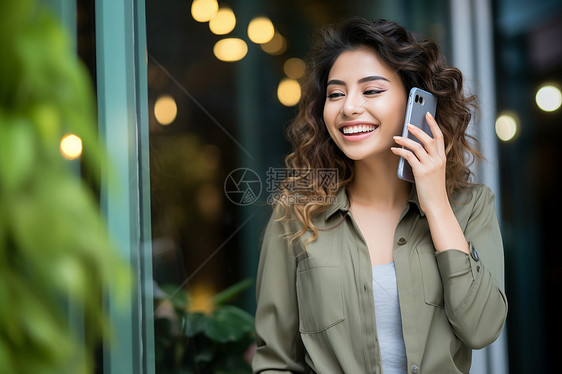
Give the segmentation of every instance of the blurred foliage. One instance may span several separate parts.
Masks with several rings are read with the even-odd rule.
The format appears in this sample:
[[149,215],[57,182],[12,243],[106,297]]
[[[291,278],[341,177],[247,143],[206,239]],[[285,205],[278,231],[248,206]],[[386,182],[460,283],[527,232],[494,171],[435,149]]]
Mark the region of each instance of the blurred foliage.
[[[59,152],[59,142],[64,134],[70,132],[81,137],[85,148],[81,163],[82,173],[95,177],[96,184],[103,166],[103,150],[97,142],[94,92],[86,69],[79,61],[62,28],[32,0],[0,1],[0,45],[2,49],[0,66],[0,373],[86,373],[91,371],[93,351],[101,338],[110,332],[107,319],[102,310],[102,290],[111,285],[119,290],[119,298],[126,299],[130,285],[130,270],[118,256],[108,237],[107,228],[100,215],[94,193]],[[85,330],[85,347],[80,343],[68,318],[70,308],[83,311]]]
[[212,309],[207,313],[190,311],[190,295],[184,290],[170,285],[164,286],[156,304],[155,330],[158,331],[156,343],[156,356],[157,372],[161,374],[244,374],[251,373],[250,363],[254,345],[254,317],[236,306],[226,304],[251,285],[253,279],[249,278],[237,283],[216,295],[211,299]]

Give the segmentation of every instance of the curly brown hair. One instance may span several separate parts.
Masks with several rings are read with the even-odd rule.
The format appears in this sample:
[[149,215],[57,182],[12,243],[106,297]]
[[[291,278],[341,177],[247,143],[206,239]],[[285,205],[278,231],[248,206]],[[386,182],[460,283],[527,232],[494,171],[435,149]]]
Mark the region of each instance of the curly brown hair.
[[[287,136],[292,146],[292,152],[285,157],[286,168],[301,171],[285,181],[283,193],[292,193],[286,186],[306,183],[308,188],[304,191],[299,191],[299,195],[315,196],[315,199],[299,199],[295,202],[280,201],[279,207],[285,210],[280,219],[297,218],[302,224],[302,229],[293,235],[293,240],[310,230],[314,236],[306,242],[314,241],[318,235],[318,230],[311,220],[328,207],[329,203],[319,203],[318,197],[334,196],[337,190],[345,186],[353,180],[354,174],[353,161],[343,154],[330,137],[323,119],[323,110],[326,96],[328,73],[341,52],[367,47],[374,51],[380,59],[399,74],[407,94],[412,87],[418,87],[434,94],[438,101],[436,117],[443,133],[447,160],[446,169],[446,186],[449,197],[471,184],[470,163],[483,156],[469,143],[477,141],[466,132],[473,109],[477,109],[475,96],[466,94],[463,88],[463,75],[458,69],[448,66],[447,62],[436,43],[413,33],[396,23],[388,20],[377,20],[372,22],[353,16],[337,24],[324,27],[317,31],[307,66],[307,71],[298,113],[287,129]],[[312,171],[325,168],[338,170],[338,185],[324,185]]]

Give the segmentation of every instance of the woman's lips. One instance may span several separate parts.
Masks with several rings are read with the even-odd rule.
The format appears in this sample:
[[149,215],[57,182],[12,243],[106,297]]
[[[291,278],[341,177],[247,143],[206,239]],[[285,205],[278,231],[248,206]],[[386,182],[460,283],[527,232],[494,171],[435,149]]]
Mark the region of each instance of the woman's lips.
[[378,127],[378,125],[366,124],[351,124],[342,126],[339,130],[343,135],[344,139],[348,141],[360,141],[371,135]]

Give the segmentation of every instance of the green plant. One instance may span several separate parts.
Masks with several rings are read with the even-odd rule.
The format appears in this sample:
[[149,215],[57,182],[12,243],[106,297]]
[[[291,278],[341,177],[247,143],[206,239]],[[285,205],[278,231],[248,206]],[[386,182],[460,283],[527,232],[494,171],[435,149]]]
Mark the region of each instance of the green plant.
[[236,306],[226,304],[251,284],[252,279],[247,279],[230,287],[216,295],[211,299],[212,309],[211,313],[189,312],[190,296],[183,289],[179,290],[174,286],[163,287],[165,297],[161,298],[157,301],[158,308],[172,307],[168,313],[156,313],[162,316],[154,321],[157,334],[156,359],[158,373],[167,374],[195,374],[200,373],[227,374],[242,374],[251,372],[248,354],[251,350],[253,345],[254,317]]
[[[92,370],[93,349],[104,335],[109,333],[107,320],[101,306],[102,290],[110,284],[120,290],[120,297],[128,297],[131,271],[117,255],[108,236],[106,226],[100,215],[92,189],[77,174],[59,152],[59,143],[64,133],[72,132],[83,140],[82,172],[94,177],[100,173],[104,153],[96,139],[95,103],[92,86],[87,72],[72,49],[62,28],[32,0],[0,1],[0,43],[2,50],[0,61],[0,321],[0,373],[86,373]],[[83,315],[85,329],[83,346],[68,318],[69,310],[79,310]]]

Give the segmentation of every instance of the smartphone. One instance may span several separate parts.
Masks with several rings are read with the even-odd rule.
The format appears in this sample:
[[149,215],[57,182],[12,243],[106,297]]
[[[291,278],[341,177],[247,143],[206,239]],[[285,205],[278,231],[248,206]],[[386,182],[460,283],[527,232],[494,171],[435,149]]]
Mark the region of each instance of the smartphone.
[[[429,112],[435,117],[437,102],[437,98],[432,94],[414,86],[410,91],[409,94],[404,124],[403,128],[402,137],[407,137],[421,144],[423,144],[414,135],[410,134],[407,128],[407,124],[411,124],[422,129],[425,132],[432,137],[432,134],[426,119],[426,113]],[[414,183],[414,178],[411,166],[403,157],[400,157],[397,173],[399,178],[410,182]]]

